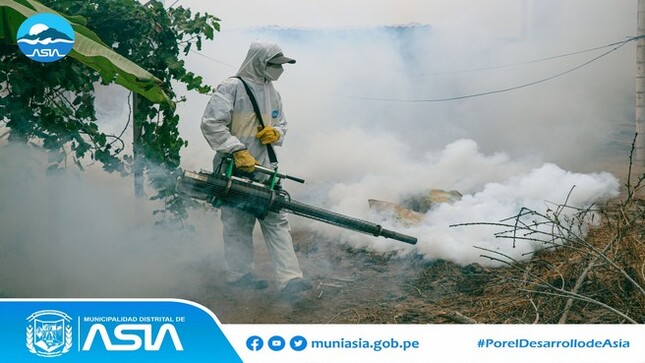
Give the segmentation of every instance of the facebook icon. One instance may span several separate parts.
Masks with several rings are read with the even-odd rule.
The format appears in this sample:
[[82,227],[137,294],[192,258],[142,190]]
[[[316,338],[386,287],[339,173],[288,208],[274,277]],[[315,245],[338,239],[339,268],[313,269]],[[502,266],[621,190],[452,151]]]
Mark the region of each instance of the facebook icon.
[[263,346],[263,341],[260,337],[256,336],[252,336],[247,339],[246,344],[247,348],[252,351],[259,351]]

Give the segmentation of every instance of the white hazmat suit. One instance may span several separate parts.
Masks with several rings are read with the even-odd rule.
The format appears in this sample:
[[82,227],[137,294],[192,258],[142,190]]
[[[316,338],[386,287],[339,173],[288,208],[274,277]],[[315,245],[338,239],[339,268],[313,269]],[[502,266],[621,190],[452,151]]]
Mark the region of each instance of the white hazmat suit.
[[[260,165],[271,167],[267,146],[261,143],[256,136],[260,125],[243,84],[238,78],[229,78],[220,84],[211,98],[202,117],[201,130],[208,143],[216,152],[213,162],[215,168],[219,163],[223,154],[230,153],[246,148]],[[279,139],[271,145],[281,146],[287,131],[287,122],[282,111],[282,104],[280,96],[273,86],[272,81],[277,79],[279,73],[267,66],[267,62],[274,57],[283,55],[278,45],[253,42],[237,75],[245,80],[254,94],[265,125],[273,127],[280,135]],[[222,207],[221,212],[225,250],[225,260],[228,282],[234,282],[252,273],[254,269],[254,254],[252,234],[257,218],[252,214],[230,207]],[[283,289],[291,279],[301,279],[303,275],[294,250],[286,213],[269,212],[265,218],[258,220],[271,257],[278,288]],[[283,62],[294,63],[291,59],[283,57]]]

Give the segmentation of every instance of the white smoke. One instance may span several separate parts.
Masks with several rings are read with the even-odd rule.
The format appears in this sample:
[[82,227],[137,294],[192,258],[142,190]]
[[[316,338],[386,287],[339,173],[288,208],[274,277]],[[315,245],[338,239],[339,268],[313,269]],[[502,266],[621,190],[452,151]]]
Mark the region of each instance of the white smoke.
[[0,296],[41,297],[126,297],[130,296],[173,297],[200,290],[208,280],[221,273],[217,267],[222,261],[220,232],[214,213],[193,212],[190,221],[196,229],[193,233],[171,226],[157,226],[151,212],[159,207],[146,199],[136,199],[133,195],[132,179],[90,170],[85,173],[74,172],[73,166],[63,173],[46,174],[47,162],[43,152],[24,145],[8,144],[0,147],[0,281]]
[[[369,97],[396,100],[441,99],[503,89],[541,80],[576,67],[612,48],[608,48],[537,62],[523,62],[585,50],[622,40],[635,33],[635,3],[631,1],[572,0],[564,2],[559,0],[526,1],[527,10],[522,10],[521,2],[512,0],[441,2],[407,1],[403,2],[379,1],[361,12],[353,2],[324,10],[315,2],[282,1],[282,6],[268,6],[255,2],[222,4],[210,7],[207,2],[192,0],[184,4],[223,15],[222,32],[201,51],[207,58],[192,53],[187,63],[213,85],[235,73],[251,41],[257,39],[274,41],[299,62],[288,66],[276,87],[281,91],[291,131],[280,151],[285,162],[308,147],[314,134],[329,133],[348,127],[359,128],[365,137],[340,145],[330,138],[330,148],[340,148],[352,153],[375,132],[384,132],[408,145],[414,153],[438,152],[457,139],[473,139],[486,154],[503,152],[515,159],[523,159],[530,155],[542,161],[554,162],[566,169],[587,172],[610,169],[616,173],[626,169],[615,165],[625,160],[633,134],[634,104],[635,42],[631,42],[618,50],[575,71],[543,83],[509,92],[476,98],[446,102],[400,102],[364,99]],[[190,136],[191,144],[184,154],[195,160],[208,154],[196,124],[207,101],[207,97],[191,97],[181,110],[186,117],[181,132]],[[378,26],[410,23],[428,24],[429,30],[395,32]],[[282,31],[239,27],[283,24]],[[263,13],[248,13],[248,6],[257,6]],[[326,158],[323,152],[312,163]],[[486,69],[461,73],[456,71]],[[389,152],[384,144],[382,154]]]
[[[337,183],[328,191],[332,209],[345,213],[366,218],[379,218],[369,211],[367,200],[373,198],[398,203],[408,192],[421,193],[437,186],[454,186],[465,194],[462,199],[453,203],[441,204],[427,212],[424,218],[419,224],[412,226],[398,225],[389,220],[387,227],[418,238],[418,244],[413,247],[397,242],[346,232],[336,228],[326,228],[319,226],[330,238],[350,241],[357,246],[371,246],[381,251],[396,250],[421,253],[428,259],[444,259],[461,264],[478,263],[485,265],[500,264],[480,256],[483,252],[479,248],[491,250],[518,260],[528,258],[527,254],[552,245],[522,241],[513,244],[511,240],[496,238],[495,234],[510,229],[506,227],[484,225],[450,226],[467,223],[497,223],[504,219],[516,216],[524,207],[545,215],[562,203],[567,205],[558,217],[563,220],[574,215],[578,209],[584,209],[597,202],[618,196],[619,181],[611,174],[606,172],[585,174],[569,172],[549,163],[534,167],[512,161],[503,155],[485,155],[478,151],[472,140],[460,140],[448,146],[440,155],[426,155],[425,160],[379,172],[350,183]],[[531,216],[523,220],[530,224]]]

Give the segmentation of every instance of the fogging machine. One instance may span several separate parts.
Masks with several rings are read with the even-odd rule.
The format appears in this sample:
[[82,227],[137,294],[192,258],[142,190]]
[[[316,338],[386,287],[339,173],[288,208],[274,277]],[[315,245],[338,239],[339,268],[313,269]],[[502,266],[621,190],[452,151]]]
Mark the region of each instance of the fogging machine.
[[[296,215],[344,228],[376,236],[394,239],[409,244],[416,244],[417,238],[383,228],[381,225],[302,203],[291,199],[290,195],[281,187],[281,180],[287,179],[301,183],[305,183],[304,179],[278,172],[277,168],[267,168],[256,164],[254,173],[242,173],[236,170],[231,155],[226,155],[213,173],[202,171],[198,172],[190,171],[184,171],[177,181],[177,191],[196,199],[207,201],[217,207],[224,205],[241,209],[253,214],[261,219],[269,212],[286,211]],[[261,182],[255,173],[259,173],[264,174]]]

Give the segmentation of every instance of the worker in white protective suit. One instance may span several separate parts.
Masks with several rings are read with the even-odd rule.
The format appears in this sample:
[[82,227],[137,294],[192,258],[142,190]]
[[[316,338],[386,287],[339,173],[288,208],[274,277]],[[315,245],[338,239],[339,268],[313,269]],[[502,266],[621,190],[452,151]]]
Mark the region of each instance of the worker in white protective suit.
[[[223,155],[232,154],[236,169],[245,172],[253,172],[256,165],[271,167],[277,165],[274,151],[270,150],[277,146],[281,146],[287,132],[287,122],[283,112],[281,98],[272,83],[280,77],[285,63],[294,64],[295,60],[284,56],[280,48],[274,44],[253,42],[243,63],[236,75],[222,82],[217,88],[206,108],[201,123],[201,130],[208,143],[216,152],[213,162],[214,168],[218,166]],[[311,284],[305,281],[294,250],[286,212],[269,212],[263,219],[259,219],[254,215],[239,209],[223,206],[221,212],[225,250],[225,260],[228,282],[234,286],[253,289],[263,289],[268,287],[268,282],[254,276],[254,252],[252,235],[256,220],[258,220],[270,254],[278,287],[286,294],[292,295],[311,288]],[[250,97],[245,87],[245,83],[254,97],[264,125],[258,119]]]

